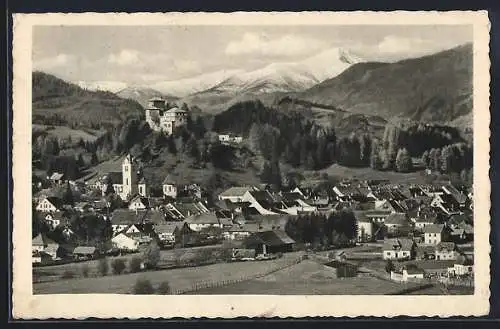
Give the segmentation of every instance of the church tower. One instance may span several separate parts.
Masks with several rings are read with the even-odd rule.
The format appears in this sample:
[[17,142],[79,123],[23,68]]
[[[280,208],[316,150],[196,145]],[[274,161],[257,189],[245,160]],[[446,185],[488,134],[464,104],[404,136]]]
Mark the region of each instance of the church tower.
[[122,199],[127,199],[137,193],[137,182],[138,184],[137,175],[137,169],[135,165],[135,161],[129,153],[125,158],[122,163],[122,174],[123,178],[122,187]]

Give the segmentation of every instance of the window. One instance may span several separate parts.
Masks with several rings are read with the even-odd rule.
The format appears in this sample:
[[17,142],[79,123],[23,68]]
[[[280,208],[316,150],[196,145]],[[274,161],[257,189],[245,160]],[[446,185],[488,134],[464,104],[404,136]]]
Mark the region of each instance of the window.
[[124,170],[125,168],[125,172],[128,172],[128,166],[125,166]]
[[126,178],[126,185],[128,185],[128,178]]

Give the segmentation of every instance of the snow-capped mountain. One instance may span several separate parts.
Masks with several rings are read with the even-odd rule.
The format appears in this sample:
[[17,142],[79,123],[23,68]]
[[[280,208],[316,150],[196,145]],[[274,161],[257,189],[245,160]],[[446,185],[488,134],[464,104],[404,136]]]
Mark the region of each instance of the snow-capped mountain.
[[252,93],[256,94],[272,92],[295,92],[305,90],[325,80],[336,76],[344,71],[353,64],[359,63],[365,61],[346,50],[339,48],[334,48],[299,62],[277,63],[273,63],[268,65],[263,68],[252,71],[236,74],[207,90],[207,92],[214,93],[225,93],[229,92],[242,93]]
[[209,89],[217,85],[231,77],[236,76],[243,73],[245,71],[236,69],[237,70],[222,70],[197,76],[195,77],[169,81],[160,82],[152,85],[151,88],[152,88],[166,94],[182,97],[199,92]]
[[127,83],[118,81],[76,81],[75,84],[84,89],[92,91],[107,91],[115,93],[127,87]]
[[157,90],[144,86],[129,86],[115,93],[120,97],[127,99],[132,99],[136,101],[144,107],[146,107],[149,99],[156,97],[160,97],[168,100],[173,101],[177,100],[177,98],[169,95],[164,94]]

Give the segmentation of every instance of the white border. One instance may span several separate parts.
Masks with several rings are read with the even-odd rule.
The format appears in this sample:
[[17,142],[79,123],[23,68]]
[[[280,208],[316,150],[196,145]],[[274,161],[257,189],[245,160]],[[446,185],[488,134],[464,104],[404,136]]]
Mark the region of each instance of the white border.
[[[294,317],[317,316],[384,316],[389,317],[401,315],[418,316],[486,315],[489,309],[490,258],[489,231],[490,190],[489,169],[489,80],[489,23],[486,11],[476,12],[396,12],[322,12],[282,13],[175,13],[163,14],[147,13],[125,14],[82,13],[76,14],[15,14],[13,18],[13,177],[13,317],[26,319],[39,318],[76,318],[97,317],[101,318],[178,317],[214,317],[231,318],[239,316]],[[142,296],[101,294],[75,295],[33,295],[31,279],[30,223],[31,217],[31,81],[32,26],[37,25],[425,25],[437,25],[472,24],[474,32],[474,148],[475,248],[475,294],[471,296],[353,296],[349,295],[331,296],[263,296],[247,295],[175,296]]]

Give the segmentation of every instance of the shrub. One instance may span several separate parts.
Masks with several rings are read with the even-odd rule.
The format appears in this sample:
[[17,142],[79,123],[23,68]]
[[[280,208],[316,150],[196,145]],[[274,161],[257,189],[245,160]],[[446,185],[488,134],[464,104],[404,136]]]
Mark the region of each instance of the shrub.
[[66,270],[62,275],[61,278],[64,279],[71,279],[75,277],[75,276],[74,272],[70,270]]
[[86,264],[81,267],[82,276],[86,278],[90,276],[89,275],[90,270],[88,265]]
[[133,289],[133,293],[136,294],[146,295],[147,294],[153,294],[154,292],[153,286],[149,280],[145,279],[138,278]]
[[125,261],[122,259],[115,259],[114,261],[113,259],[112,265],[111,263],[113,273],[119,275],[123,273],[126,267]]
[[141,271],[141,269],[142,261],[140,257],[134,257],[130,260],[129,265],[129,270],[131,273],[135,273]]
[[144,262],[147,268],[152,269],[157,268],[158,263],[160,259],[160,249],[157,243],[153,240],[145,251],[143,255]]
[[107,259],[103,258],[99,260],[98,266],[98,270],[101,276],[106,276],[108,273],[109,269],[109,265]]
[[390,273],[395,270],[395,267],[391,259],[388,259],[385,266],[385,271],[388,273]]
[[164,295],[171,294],[171,289],[168,281],[164,281],[159,285],[157,289],[157,293],[160,294]]

